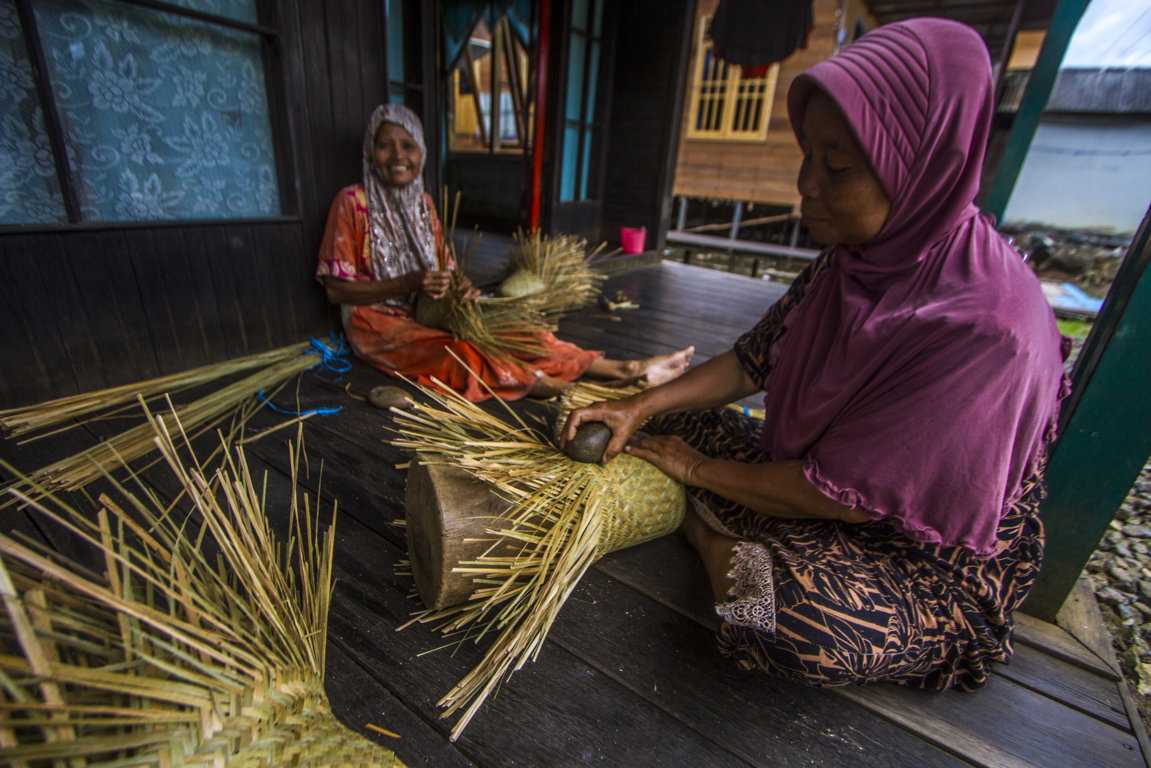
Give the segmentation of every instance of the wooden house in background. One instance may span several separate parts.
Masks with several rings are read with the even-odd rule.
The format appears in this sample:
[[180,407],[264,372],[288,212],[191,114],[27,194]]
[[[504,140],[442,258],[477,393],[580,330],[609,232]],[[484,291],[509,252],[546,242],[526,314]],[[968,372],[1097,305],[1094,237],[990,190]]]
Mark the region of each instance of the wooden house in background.
[[833,55],[844,40],[851,40],[877,25],[875,19],[861,0],[814,0],[814,22],[806,46],[756,77],[743,77],[740,66],[727,64],[713,56],[707,28],[720,0],[701,0],[697,8],[692,40],[692,65],[677,157],[674,192],[677,197],[753,203],[786,210],[796,209],[800,199],[794,185],[802,158],[787,116],[786,96],[792,80],[807,68]]
[[[740,67],[713,57],[707,28],[720,0],[698,0],[692,38],[691,63],[676,162],[674,193],[677,199],[676,230],[697,229],[686,225],[708,219],[693,203],[706,201],[721,210],[717,215],[735,225],[724,234],[738,235],[745,207],[752,206],[768,215],[755,220],[777,224],[797,223],[799,196],[795,185],[802,159],[787,113],[786,94],[796,76],[881,24],[921,15],[952,17],[974,26],[986,40],[997,77],[1006,72],[1033,66],[1054,4],[1048,0],[1028,2],[934,3],[923,0],[813,0],[813,24],[806,45],[765,72],[746,77]],[[1010,127],[1010,121],[1000,124],[996,141],[1003,139]],[[723,228],[720,224],[704,224],[702,232]],[[790,234],[793,245],[801,233],[796,225]],[[992,169],[997,153],[987,165]]]

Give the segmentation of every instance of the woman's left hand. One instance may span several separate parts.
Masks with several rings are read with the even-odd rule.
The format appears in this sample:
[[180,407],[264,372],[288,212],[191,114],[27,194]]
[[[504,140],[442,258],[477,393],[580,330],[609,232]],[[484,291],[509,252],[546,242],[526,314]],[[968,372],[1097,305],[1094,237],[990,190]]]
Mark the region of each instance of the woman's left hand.
[[462,286],[464,290],[464,300],[469,301],[473,301],[481,297],[482,293],[480,289],[474,286],[471,281],[467,276],[461,275],[460,277]]
[[695,472],[707,457],[693,448],[677,436],[636,436],[625,449],[626,453],[650,462],[674,480],[689,485],[697,485],[699,479]]

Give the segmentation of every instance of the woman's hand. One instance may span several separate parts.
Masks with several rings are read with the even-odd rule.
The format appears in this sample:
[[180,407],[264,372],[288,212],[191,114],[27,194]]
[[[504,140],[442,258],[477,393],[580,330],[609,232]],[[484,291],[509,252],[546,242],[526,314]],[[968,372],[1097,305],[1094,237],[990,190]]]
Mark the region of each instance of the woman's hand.
[[461,275],[460,279],[465,301],[473,301],[481,297],[482,292],[472,284],[471,280],[465,275]]
[[452,273],[447,271],[429,271],[423,272],[419,290],[425,295],[432,299],[440,299],[445,295],[451,283]]
[[587,407],[575,410],[569,415],[561,436],[561,447],[566,446],[567,442],[574,438],[576,431],[580,425],[590,422],[602,422],[612,430],[612,437],[603,455],[603,462],[606,463],[623,451],[629,440],[642,424],[648,415],[636,396],[619,400],[599,402]]
[[678,436],[641,436],[630,443],[624,449],[628,454],[650,462],[675,481],[688,485],[696,485],[695,471],[708,458],[690,446]]

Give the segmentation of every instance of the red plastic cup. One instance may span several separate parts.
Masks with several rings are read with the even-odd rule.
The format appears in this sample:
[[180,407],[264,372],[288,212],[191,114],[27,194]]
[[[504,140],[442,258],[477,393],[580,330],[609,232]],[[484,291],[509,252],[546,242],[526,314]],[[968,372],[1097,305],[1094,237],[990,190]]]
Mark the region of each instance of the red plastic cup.
[[631,255],[640,254],[645,251],[646,235],[646,227],[620,227],[620,240],[622,252]]

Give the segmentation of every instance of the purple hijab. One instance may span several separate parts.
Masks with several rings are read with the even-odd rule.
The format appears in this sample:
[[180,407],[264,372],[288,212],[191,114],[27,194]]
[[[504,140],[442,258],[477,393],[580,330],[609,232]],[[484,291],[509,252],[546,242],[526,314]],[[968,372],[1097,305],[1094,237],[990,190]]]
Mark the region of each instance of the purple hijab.
[[771,351],[763,442],[773,460],[803,459],[806,478],[827,495],[876,519],[889,519],[917,541],[969,548],[982,556],[995,553],[1000,516],[1019,498],[1023,481],[1040,466],[1046,440],[1053,432],[1064,381],[1060,337],[1035,275],[975,206],[993,106],[990,62],[982,39],[966,25],[939,19],[921,19],[884,26],[797,78],[789,91],[790,120],[798,134],[810,94],[820,88],[839,105],[893,204],[881,234],[861,247],[835,246],[801,302],[785,317],[785,330]]

